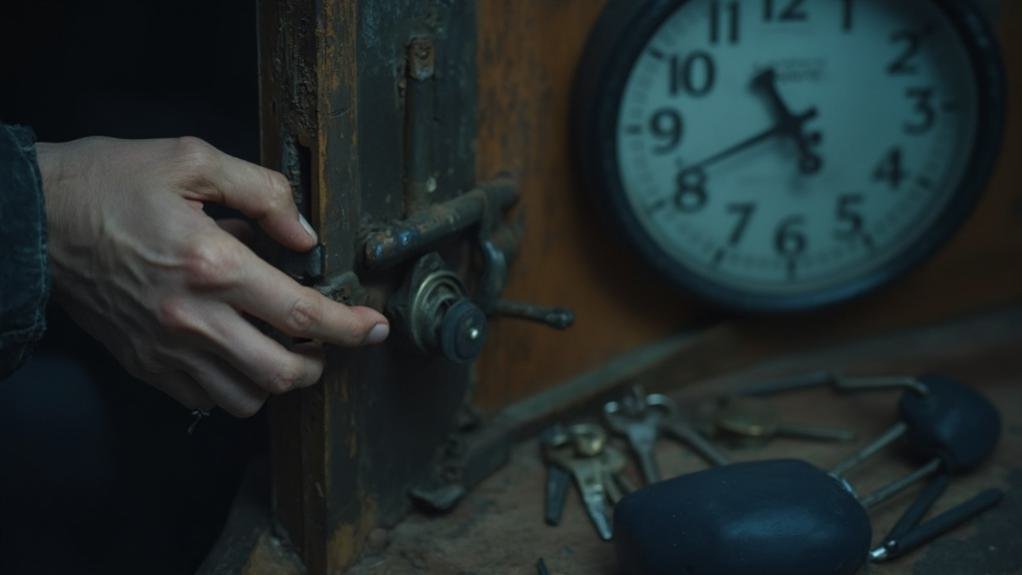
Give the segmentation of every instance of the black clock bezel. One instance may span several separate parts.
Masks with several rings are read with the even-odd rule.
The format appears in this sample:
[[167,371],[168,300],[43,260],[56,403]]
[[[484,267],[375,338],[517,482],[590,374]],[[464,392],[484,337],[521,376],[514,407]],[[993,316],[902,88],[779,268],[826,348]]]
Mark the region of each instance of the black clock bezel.
[[927,259],[959,229],[973,211],[991,175],[1001,147],[1005,112],[1006,88],[999,46],[979,8],[967,0],[932,0],[952,22],[968,52],[977,88],[977,122],[974,142],[964,175],[936,220],[912,244],[881,267],[841,285],[800,294],[768,294],[745,292],[713,281],[683,265],[666,253],[641,225],[625,195],[617,165],[617,124],[619,108],[629,72],[661,23],[690,0],[610,0],[592,30],[576,72],[572,99],[573,107],[571,132],[577,167],[585,191],[595,199],[609,222],[644,261],[674,286],[720,306],[737,311],[760,313],[775,313],[813,310],[861,297],[897,279]]

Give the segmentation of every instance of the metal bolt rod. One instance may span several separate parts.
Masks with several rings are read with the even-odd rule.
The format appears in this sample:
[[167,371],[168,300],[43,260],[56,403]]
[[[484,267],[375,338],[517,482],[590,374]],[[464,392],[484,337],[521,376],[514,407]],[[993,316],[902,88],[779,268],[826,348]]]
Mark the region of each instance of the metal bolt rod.
[[368,233],[361,249],[363,264],[370,269],[383,269],[400,263],[425,252],[439,241],[464,230],[480,222],[489,204],[503,210],[509,207],[517,200],[517,188],[511,180],[497,180],[474,189],[446,202],[435,204],[413,214],[406,219]]
[[935,458],[919,469],[878,489],[869,495],[860,499],[860,502],[865,508],[870,509],[884,502],[913,484],[931,475],[940,469],[942,464],[940,458]]
[[901,437],[907,431],[908,427],[904,422],[898,422],[890,428],[874,441],[834,467],[830,472],[834,477],[841,477],[850,470],[858,465],[882,449],[886,447]]
[[500,315],[533,321],[561,330],[567,329],[574,323],[575,315],[572,310],[559,307],[547,307],[509,300],[496,300],[492,312]]
[[435,69],[435,53],[432,38],[414,38],[408,46],[405,102],[405,215],[410,215],[427,207],[429,203],[430,187],[428,183],[434,168],[432,155],[433,145],[431,140],[436,113],[436,98],[433,80]]

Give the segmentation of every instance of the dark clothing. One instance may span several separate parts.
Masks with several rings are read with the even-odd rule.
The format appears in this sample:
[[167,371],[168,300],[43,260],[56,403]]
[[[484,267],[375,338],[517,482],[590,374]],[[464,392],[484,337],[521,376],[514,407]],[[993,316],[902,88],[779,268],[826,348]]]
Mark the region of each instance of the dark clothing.
[[49,290],[46,225],[41,178],[36,158],[34,134],[30,128],[0,124],[0,348],[0,380],[5,378],[23,363],[46,329],[45,313]]
[[246,462],[267,445],[265,417],[237,420],[218,410],[187,434],[193,419],[188,411],[155,389],[129,377],[100,343],[90,338],[55,305],[49,306],[45,337],[32,349],[43,328],[44,289],[47,264],[39,180],[29,130],[11,128],[11,124],[30,125],[41,141],[62,142],[92,135],[134,139],[190,135],[201,137],[231,155],[258,162],[259,141],[255,3],[248,0],[163,2],[58,0],[54,2],[4,2],[0,24],[0,280],[0,575],[117,575],[121,574],[176,575],[193,574],[220,530]]

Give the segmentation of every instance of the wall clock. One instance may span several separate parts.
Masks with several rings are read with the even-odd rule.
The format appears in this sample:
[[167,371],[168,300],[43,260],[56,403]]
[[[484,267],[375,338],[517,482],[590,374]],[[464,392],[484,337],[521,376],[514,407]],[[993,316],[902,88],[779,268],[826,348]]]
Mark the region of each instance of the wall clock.
[[639,255],[678,287],[732,309],[773,312],[816,308],[862,295],[909,271],[949,238],[969,214],[987,181],[1000,146],[1004,109],[1004,81],[997,44],[977,8],[963,0],[611,0],[594,27],[578,70],[573,99],[573,139],[584,189],[606,210],[617,232]]

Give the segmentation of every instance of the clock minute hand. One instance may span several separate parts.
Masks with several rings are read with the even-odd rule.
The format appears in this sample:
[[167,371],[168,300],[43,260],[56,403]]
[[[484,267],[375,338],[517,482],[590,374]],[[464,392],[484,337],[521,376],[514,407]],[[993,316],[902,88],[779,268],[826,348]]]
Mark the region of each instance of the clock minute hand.
[[739,142],[696,163],[684,166],[684,170],[694,170],[704,168],[726,158],[780,134],[784,133],[783,127],[779,124]]

